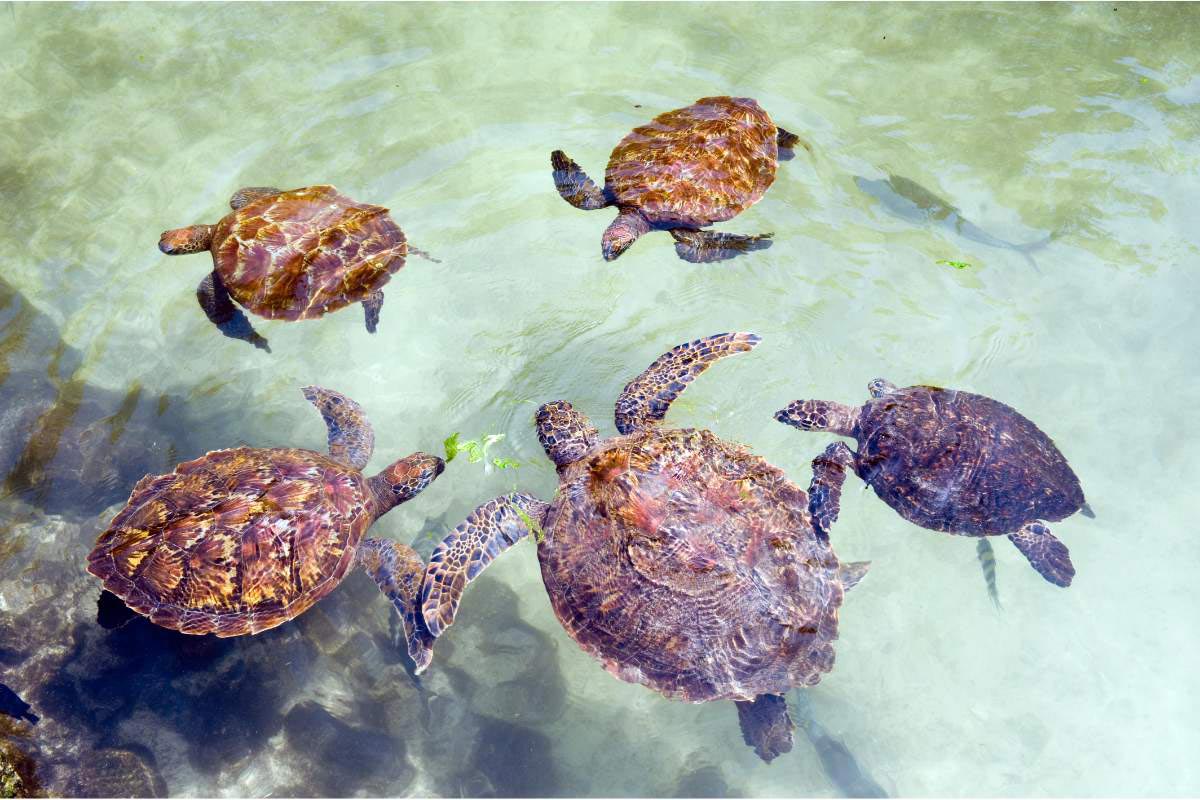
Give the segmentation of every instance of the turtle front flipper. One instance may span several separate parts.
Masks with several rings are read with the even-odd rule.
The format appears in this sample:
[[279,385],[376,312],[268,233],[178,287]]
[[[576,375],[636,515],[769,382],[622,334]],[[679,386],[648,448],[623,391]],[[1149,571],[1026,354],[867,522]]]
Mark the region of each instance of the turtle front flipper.
[[551,155],[554,182],[559,194],[571,205],[582,210],[594,210],[606,207],[609,203],[602,189],[595,184],[577,164],[560,150],[554,150]]
[[269,353],[270,349],[267,340],[257,333],[247,318],[231,299],[218,274],[214,271],[208,274],[200,283],[197,289],[197,300],[209,319],[225,336],[246,341]]
[[358,470],[364,469],[373,452],[374,440],[373,430],[361,406],[341,393],[318,386],[307,386],[302,388],[303,396],[318,409],[327,426],[329,454],[334,460]]
[[252,202],[259,199],[276,195],[283,193],[283,190],[272,187],[245,187],[240,189],[231,196],[229,203],[232,210],[238,210]]
[[418,665],[419,670],[425,668],[418,659],[424,653],[426,666],[432,646],[433,638],[425,627],[420,608],[420,590],[426,567],[416,552],[409,546],[390,540],[366,538],[360,541],[355,557],[358,565],[362,567],[392,603],[403,622],[409,655]]
[[844,442],[836,442],[828,445],[824,452],[812,460],[812,477],[809,490],[809,509],[813,526],[819,538],[828,543],[828,532],[837,519],[840,509],[840,498],[847,471],[854,468],[855,456]]
[[647,369],[625,387],[616,404],[615,420],[619,433],[626,434],[646,428],[659,422],[664,418],[671,404],[689,383],[720,358],[750,350],[762,340],[754,333],[739,332],[715,334],[676,346],[653,362]]
[[516,493],[496,498],[478,507],[435,548],[424,576],[421,588],[421,617],[428,635],[415,652],[409,649],[419,675],[431,662],[433,641],[452,625],[465,588],[501,553],[526,536],[534,529],[535,537],[540,538],[541,527],[548,505],[527,494]]
[[692,263],[709,263],[727,260],[750,252],[769,248],[772,243],[772,233],[756,235],[742,235],[710,231],[683,229],[672,229],[670,233],[676,241],[675,249],[679,258]]
[[384,293],[380,290],[375,290],[368,295],[362,302],[365,314],[365,320],[366,328],[369,333],[375,333],[378,323],[381,309],[384,299]]
[[1024,554],[1034,568],[1048,581],[1060,587],[1067,587],[1071,584],[1075,571],[1066,546],[1052,534],[1046,525],[1036,520],[1025,524],[1019,531],[1008,535],[1009,540]]
[[753,747],[756,753],[763,761],[768,762],[792,749],[794,725],[788,713],[786,699],[779,695],[764,694],[756,697],[754,701],[735,701],[739,716],[739,723],[745,743]]

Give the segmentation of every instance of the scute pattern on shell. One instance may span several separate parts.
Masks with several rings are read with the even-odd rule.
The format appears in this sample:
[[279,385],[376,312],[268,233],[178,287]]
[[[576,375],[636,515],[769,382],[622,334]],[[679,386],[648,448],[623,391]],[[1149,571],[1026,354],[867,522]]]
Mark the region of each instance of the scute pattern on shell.
[[357,543],[372,520],[368,489],[362,475],[320,454],[306,450],[240,448],[213,452],[178,466],[172,474],[146,477],[135,486],[129,501],[100,536],[89,558],[88,570],[133,609],[159,625],[192,634],[214,633],[222,637],[261,632],[294,618],[338,585],[352,564]]
[[639,209],[652,224],[698,227],[730,219],[759,200],[774,181],[778,160],[777,128],[768,115],[752,98],[708,97],[686,107],[662,114],[647,124],[634,129],[613,149],[605,174],[606,190],[619,206],[631,206]]
[[836,555],[812,532],[806,495],[779,470],[740,446],[724,442],[706,430],[646,431],[605,441],[579,462],[562,469],[559,496],[547,514],[539,554],[543,578],[559,621],[573,638],[617,677],[653,688],[667,696],[695,702],[719,699],[750,699],[762,693],[782,693],[797,685],[813,685],[833,666],[838,608],[843,598]]
[[224,217],[215,228],[212,248],[214,263],[229,293],[242,305],[266,318],[311,319],[360,301],[386,284],[392,274],[404,266],[407,249],[406,238],[384,207],[356,202],[326,184],[263,197]]
[[931,529],[969,535],[995,535],[1012,532],[1034,519],[1059,520],[1077,512],[1085,501],[1080,482],[1053,441],[1030,420],[1009,406],[982,395],[927,386],[902,388],[866,403],[856,431],[859,446],[858,473],[886,503],[908,520]]

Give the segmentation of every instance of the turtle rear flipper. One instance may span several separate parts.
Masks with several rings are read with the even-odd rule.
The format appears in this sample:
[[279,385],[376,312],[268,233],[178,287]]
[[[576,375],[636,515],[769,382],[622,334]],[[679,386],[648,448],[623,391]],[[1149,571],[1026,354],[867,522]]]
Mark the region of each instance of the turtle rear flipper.
[[376,330],[379,320],[379,316],[384,299],[384,293],[380,290],[376,290],[369,295],[362,302],[365,314],[365,324],[368,332],[374,334]]
[[410,652],[419,675],[431,662],[433,641],[452,625],[465,588],[502,552],[531,533],[530,526],[536,527],[538,534],[548,505],[527,494],[515,493],[493,499],[478,507],[436,547],[426,568],[420,592],[420,612],[428,637],[419,640],[415,653],[410,638]]
[[772,244],[772,233],[753,235],[743,235],[709,231],[681,229],[673,229],[670,231],[676,242],[675,248],[679,258],[692,263],[709,263],[726,260],[754,251],[769,248]]
[[1075,571],[1066,546],[1049,532],[1049,528],[1041,522],[1026,523],[1020,530],[1007,536],[1026,557],[1034,568],[1048,581],[1060,587],[1066,587],[1071,584]]
[[364,469],[373,452],[374,440],[373,430],[361,406],[341,393],[318,386],[307,386],[302,388],[303,396],[318,409],[327,425],[329,454],[334,460],[358,470]]
[[739,716],[739,722],[745,743],[751,746],[762,760],[769,762],[792,749],[794,725],[788,713],[786,701],[783,696],[766,694],[758,696],[754,701],[735,701]]
[[420,589],[426,566],[412,548],[391,540],[365,538],[359,544],[356,556],[357,562],[367,573],[391,602],[402,619],[409,653],[420,673],[429,663],[433,639],[424,624],[420,608]]
[[625,387],[616,404],[615,423],[621,434],[629,434],[656,424],[664,418],[671,404],[692,380],[720,358],[750,350],[762,340],[754,333],[739,332],[715,334],[677,346],[660,357]]
[[582,210],[594,210],[606,207],[610,203],[602,189],[591,180],[579,165],[559,150],[554,150],[551,155],[555,185],[560,195],[571,205]]
[[220,278],[215,271],[205,277],[200,283],[197,289],[197,300],[208,318],[225,336],[249,342],[257,348],[270,353],[270,348],[267,340],[257,333],[242,311],[234,304]]

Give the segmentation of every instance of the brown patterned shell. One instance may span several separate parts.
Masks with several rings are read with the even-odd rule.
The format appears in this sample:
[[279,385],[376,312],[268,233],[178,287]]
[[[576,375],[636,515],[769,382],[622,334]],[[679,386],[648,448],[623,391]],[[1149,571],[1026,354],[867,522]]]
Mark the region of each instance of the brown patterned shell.
[[605,174],[605,189],[618,205],[638,208],[651,223],[699,227],[730,219],[759,200],[774,181],[778,161],[777,128],[765,111],[751,98],[706,97],[689,106],[662,114],[647,124],[634,129],[613,150]]
[[855,433],[859,450],[857,472],[884,501],[909,521],[931,529],[976,536],[1011,533],[1032,520],[1060,520],[1080,510],[1086,500],[1077,477],[1053,441],[1030,420],[1003,403],[978,394],[926,386],[914,386],[886,393],[864,405]]
[[213,633],[221,637],[261,632],[296,617],[338,585],[352,565],[357,544],[373,520],[366,480],[360,473],[315,452],[305,450],[240,448],[216,451],[178,466],[172,474],[144,477],[135,487],[127,504],[99,537],[88,559],[88,570],[129,606],[157,624],[189,634]]
[[667,696],[695,702],[719,699],[746,699],[816,683],[832,668],[843,588],[838,576],[839,562],[830,547],[817,539],[811,524],[806,493],[765,460],[702,429],[654,430],[609,439],[560,472],[560,493],[548,513],[538,551],[544,583],[559,621],[575,640],[617,677],[651,687]]
[[214,263],[229,293],[243,306],[264,317],[293,320],[314,318],[362,300],[388,282],[390,276],[404,266],[407,250],[406,238],[384,207],[356,202],[328,185],[317,185],[260,198],[227,215],[216,226],[212,246]]

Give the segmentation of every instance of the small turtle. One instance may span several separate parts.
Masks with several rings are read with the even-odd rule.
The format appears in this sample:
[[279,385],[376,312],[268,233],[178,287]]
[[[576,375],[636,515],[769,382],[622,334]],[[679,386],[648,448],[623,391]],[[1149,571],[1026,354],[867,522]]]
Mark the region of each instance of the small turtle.
[[443,459],[419,452],[403,458],[370,479],[361,474],[373,451],[374,433],[359,404],[336,392],[313,386],[302,389],[305,397],[318,408],[328,427],[329,455],[301,449],[243,447],[215,451],[177,466],[172,474],[145,477],[135,486],[129,500],[98,539],[88,559],[88,570],[131,608],[159,625],[188,634],[214,633],[219,637],[259,633],[295,618],[336,587],[356,563],[369,568],[381,561],[417,557],[405,544],[362,537],[378,517],[424,490],[444,469]]
[[563,199],[580,210],[593,210],[615,205],[620,213],[601,238],[604,260],[615,260],[643,234],[652,230],[670,230],[680,257],[693,263],[714,262],[770,246],[772,234],[742,235],[699,230],[714,223],[729,220],[759,200],[774,181],[778,161],[790,159],[800,138],[777,126],[753,98],[705,97],[686,107],[667,112],[628,133],[610,154],[602,191],[573,160],[557,149],[551,156],[555,185]]
[[931,386],[913,386],[901,389],[879,377],[868,384],[871,399],[860,408],[824,401],[797,401],[775,414],[776,420],[804,430],[826,431],[857,439],[857,454],[839,441],[826,452],[872,486],[878,496],[908,521],[929,529],[970,536],[1006,535],[1045,579],[1061,587],[1069,586],[1075,571],[1066,548],[1041,520],[1059,521],[1079,511],[1092,518],[1077,477],[1051,439],[1032,422],[1012,408],[986,396]]
[[209,319],[227,336],[244,340],[270,352],[266,339],[260,336],[230,298],[264,318],[291,320],[316,318],[359,301],[364,305],[367,331],[374,333],[383,301],[382,288],[394,273],[403,267],[409,253],[431,258],[410,244],[385,207],[356,202],[327,184],[285,191],[269,187],[246,187],[233,194],[229,202],[233,211],[214,225],[199,225],[166,231],[160,236],[159,249],[169,256],[211,251],[215,269],[200,282],[196,296]]
[[[792,748],[792,726],[782,694],[797,685],[814,685],[832,666],[842,593],[865,575],[866,564],[841,564],[826,540],[817,537],[809,515],[809,498],[778,469],[740,445],[724,442],[708,430],[659,428],[671,403],[693,379],[721,357],[752,349],[760,339],[751,333],[713,335],[672,349],[626,386],[615,407],[618,436],[604,440],[584,416],[563,400],[542,405],[535,416],[539,438],[558,471],[560,486],[551,504],[518,492],[481,504],[435,549],[418,592],[407,595],[406,633],[417,673],[429,666],[434,642],[452,624],[466,585],[503,551],[534,530],[543,580],[557,618],[572,638],[619,679],[644,684],[670,698],[694,702],[736,700],[744,735],[766,761]],[[814,460],[813,490],[835,513],[845,472],[838,462]]]

